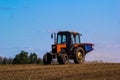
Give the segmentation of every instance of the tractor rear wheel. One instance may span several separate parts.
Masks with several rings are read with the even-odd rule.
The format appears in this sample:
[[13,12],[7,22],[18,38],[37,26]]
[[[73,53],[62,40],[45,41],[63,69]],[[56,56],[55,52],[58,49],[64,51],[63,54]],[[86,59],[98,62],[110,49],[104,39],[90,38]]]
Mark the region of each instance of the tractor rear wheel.
[[74,52],[74,63],[79,64],[84,62],[85,60],[85,52],[83,48],[79,47],[75,49]]
[[48,53],[46,53],[43,57],[43,63],[47,65],[47,64],[51,64],[52,58],[52,54]]
[[59,64],[64,64],[68,63],[68,58],[67,54],[59,54],[57,58]]

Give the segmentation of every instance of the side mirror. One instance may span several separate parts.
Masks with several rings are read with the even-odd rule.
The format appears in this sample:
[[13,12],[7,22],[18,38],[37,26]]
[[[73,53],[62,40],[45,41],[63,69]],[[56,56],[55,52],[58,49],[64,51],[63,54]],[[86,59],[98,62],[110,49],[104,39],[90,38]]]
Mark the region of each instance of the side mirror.
[[51,39],[53,39],[53,34],[51,34]]

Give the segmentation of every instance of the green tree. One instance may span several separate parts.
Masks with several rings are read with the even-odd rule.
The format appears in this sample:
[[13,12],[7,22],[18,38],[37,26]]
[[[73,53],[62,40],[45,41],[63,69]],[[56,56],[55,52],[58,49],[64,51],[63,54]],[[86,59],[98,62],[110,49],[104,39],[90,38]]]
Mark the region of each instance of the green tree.
[[13,62],[13,58],[9,57],[11,58],[6,59],[8,60],[8,62],[7,60],[8,64],[12,64]]
[[4,56],[2,64],[8,64],[8,59],[5,57]]
[[30,64],[34,63],[34,65],[37,61],[37,54],[35,53],[31,53],[29,57],[30,63]]
[[0,64],[2,64],[3,60],[3,59],[0,55]]
[[36,63],[39,64],[43,64],[43,62],[41,58],[38,58]]
[[13,61],[14,64],[28,64],[29,62],[28,52],[22,51],[20,53],[16,55]]

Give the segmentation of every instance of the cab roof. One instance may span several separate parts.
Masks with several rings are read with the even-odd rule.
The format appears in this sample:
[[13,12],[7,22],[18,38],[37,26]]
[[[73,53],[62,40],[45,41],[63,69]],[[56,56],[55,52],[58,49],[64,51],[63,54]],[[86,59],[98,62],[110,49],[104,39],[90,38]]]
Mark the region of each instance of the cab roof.
[[74,34],[79,35],[80,33],[72,31],[59,31],[58,34],[64,33],[68,34],[66,33],[70,34]]

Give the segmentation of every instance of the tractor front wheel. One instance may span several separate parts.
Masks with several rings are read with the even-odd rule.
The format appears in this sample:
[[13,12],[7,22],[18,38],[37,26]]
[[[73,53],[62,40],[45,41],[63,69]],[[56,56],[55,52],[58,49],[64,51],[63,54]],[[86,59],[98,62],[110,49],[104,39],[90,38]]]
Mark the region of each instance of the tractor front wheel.
[[46,53],[43,57],[43,63],[47,65],[47,64],[51,64],[52,58],[52,54],[48,53]]
[[75,49],[74,52],[74,63],[79,64],[84,62],[85,60],[85,52],[83,48],[79,47]]

